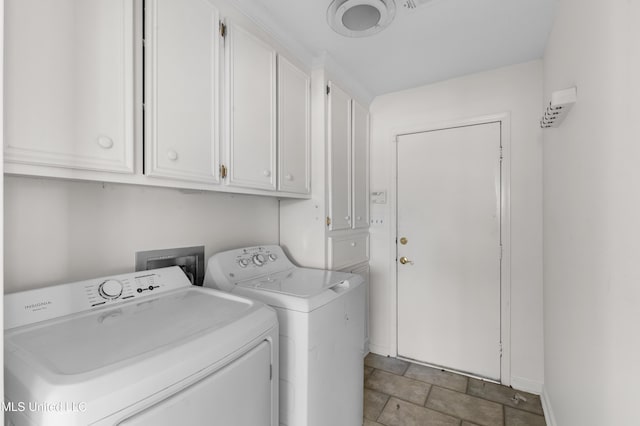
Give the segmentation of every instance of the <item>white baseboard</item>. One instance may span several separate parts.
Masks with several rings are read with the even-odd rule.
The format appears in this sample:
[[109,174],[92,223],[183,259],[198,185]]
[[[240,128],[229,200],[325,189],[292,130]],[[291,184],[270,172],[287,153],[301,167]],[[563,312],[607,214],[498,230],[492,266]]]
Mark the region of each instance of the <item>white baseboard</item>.
[[535,394],[537,395],[541,395],[543,390],[543,383],[538,381],[520,377],[512,376],[510,385],[515,389]]
[[379,355],[386,356],[390,356],[390,353],[387,347],[370,343],[369,344],[369,348],[370,352]]
[[545,420],[547,426],[558,426],[556,421],[548,394],[545,387],[543,386],[541,397],[541,401],[544,413]]

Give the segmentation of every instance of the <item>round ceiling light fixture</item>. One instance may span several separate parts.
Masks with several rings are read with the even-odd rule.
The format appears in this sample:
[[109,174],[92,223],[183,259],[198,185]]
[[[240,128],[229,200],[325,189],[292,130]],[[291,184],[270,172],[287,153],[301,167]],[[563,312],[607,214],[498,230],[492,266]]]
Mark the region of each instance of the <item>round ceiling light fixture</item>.
[[362,37],[372,35],[381,31],[391,23],[395,16],[396,8],[394,0],[333,0],[328,9],[327,14],[327,21],[333,30],[342,35],[350,37]]

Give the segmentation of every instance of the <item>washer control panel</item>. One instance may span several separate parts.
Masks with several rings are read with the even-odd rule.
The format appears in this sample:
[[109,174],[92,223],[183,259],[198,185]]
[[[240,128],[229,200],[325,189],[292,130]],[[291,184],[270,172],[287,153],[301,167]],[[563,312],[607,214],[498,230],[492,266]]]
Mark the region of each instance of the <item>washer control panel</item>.
[[251,247],[253,248],[239,249],[235,254],[235,261],[238,267],[243,268],[260,268],[270,263],[278,262],[279,257],[278,253],[274,250],[267,247]]
[[207,263],[207,271],[205,275],[205,286],[207,286],[206,282],[217,283],[217,288],[221,288],[231,290],[236,283],[286,271],[296,267],[288,258],[283,249],[277,245],[266,245],[230,250],[217,253],[210,258]]
[[11,328],[61,316],[71,314],[109,305],[114,305],[138,298],[183,287],[190,287],[191,283],[179,266],[144,271],[48,287],[5,295],[5,329]]

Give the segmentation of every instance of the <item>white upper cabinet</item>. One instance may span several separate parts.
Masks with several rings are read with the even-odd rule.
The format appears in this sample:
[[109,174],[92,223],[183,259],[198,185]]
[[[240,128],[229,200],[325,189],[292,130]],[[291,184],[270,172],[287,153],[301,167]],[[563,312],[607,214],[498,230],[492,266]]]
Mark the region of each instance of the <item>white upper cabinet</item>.
[[353,228],[369,228],[369,222],[369,139],[368,135],[369,123],[369,115],[367,109],[355,101],[353,101],[353,109],[352,120],[353,118],[352,148],[353,162],[352,160],[353,174]]
[[9,163],[125,173],[133,173],[134,133],[134,75],[133,2],[128,0],[65,0],[53,1],[31,0],[5,0],[5,38],[4,42],[5,92],[5,160]]
[[306,194],[310,193],[310,80],[309,76],[297,68],[283,57],[279,55],[278,63],[278,190]]
[[227,28],[226,44],[227,82],[228,140],[227,153],[228,185],[269,190],[276,190],[276,52],[273,47],[238,25],[230,23]]
[[328,154],[329,196],[328,210],[329,214],[329,230],[351,229],[351,102],[351,97],[335,85],[329,83],[328,123],[329,129]]
[[219,130],[218,121],[219,89],[219,12],[208,0],[146,0],[145,49],[145,174],[152,176],[215,183],[219,182]]

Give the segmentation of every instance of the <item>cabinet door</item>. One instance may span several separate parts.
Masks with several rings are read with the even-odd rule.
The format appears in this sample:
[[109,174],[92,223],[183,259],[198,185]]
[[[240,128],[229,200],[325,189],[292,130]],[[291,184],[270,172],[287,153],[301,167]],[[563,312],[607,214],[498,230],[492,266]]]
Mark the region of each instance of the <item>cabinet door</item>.
[[329,97],[329,123],[328,163],[329,187],[329,215],[330,221],[329,230],[338,230],[351,228],[351,150],[350,146],[351,132],[351,98],[335,84],[329,83],[330,90]]
[[369,147],[369,120],[368,111],[354,100],[353,105],[353,122],[352,151],[353,159],[352,163],[353,171],[353,228],[367,228],[369,225]]
[[307,74],[298,69],[283,57],[279,55],[278,63],[278,190],[305,194],[310,193],[310,80]]
[[227,156],[229,185],[271,190],[276,190],[276,52],[272,47],[238,25],[230,24],[228,28],[226,57],[227,67],[228,105],[229,116]]
[[218,182],[219,153],[218,142],[218,106],[219,102],[218,61],[220,39],[218,33],[219,19],[217,9],[207,0],[146,0],[145,66],[146,75],[145,86],[145,173],[154,176],[205,182]]
[[133,2],[126,0],[61,0],[57,1],[37,0],[5,0],[5,83],[5,158],[7,162],[90,170],[133,173],[134,119]]

